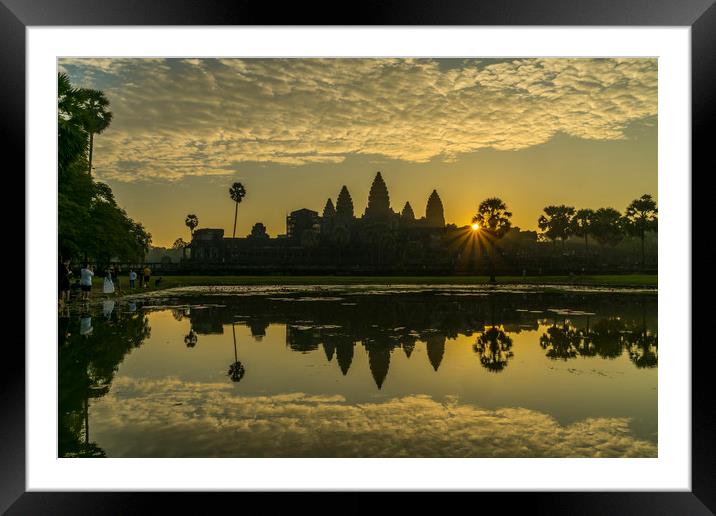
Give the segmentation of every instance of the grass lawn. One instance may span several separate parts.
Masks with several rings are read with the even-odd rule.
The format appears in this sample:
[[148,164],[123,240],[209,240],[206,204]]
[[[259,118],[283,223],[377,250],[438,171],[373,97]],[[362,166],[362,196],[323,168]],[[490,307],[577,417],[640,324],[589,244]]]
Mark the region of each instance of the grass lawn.
[[[211,276],[196,275],[192,276],[163,276],[159,288],[153,285],[158,276],[153,276],[148,289],[136,288],[133,292],[143,292],[188,286],[253,285],[353,285],[398,284],[429,284],[474,285],[489,284],[489,277],[485,276],[281,276],[277,275],[255,276]],[[555,276],[497,276],[497,284],[519,284],[595,286],[614,287],[658,287],[658,275],[633,275]],[[93,287],[93,294],[102,294],[103,278],[96,278]],[[128,277],[120,277],[121,289],[120,294],[129,294]]]

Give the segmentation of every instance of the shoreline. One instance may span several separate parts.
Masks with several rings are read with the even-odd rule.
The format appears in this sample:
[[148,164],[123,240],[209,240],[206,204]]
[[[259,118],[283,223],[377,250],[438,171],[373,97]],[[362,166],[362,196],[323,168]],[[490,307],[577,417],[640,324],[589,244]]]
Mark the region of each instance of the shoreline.
[[[635,293],[653,295],[658,294],[658,275],[553,276],[498,276],[496,284],[491,284],[488,276],[200,276],[163,276],[160,286],[154,286],[154,277],[149,288],[136,288],[132,290],[127,288],[128,278],[120,278],[121,284],[126,286],[108,297],[102,293],[102,281],[97,281],[93,286],[90,302],[108,299],[117,300],[176,288],[189,287],[241,286],[339,286],[414,285],[485,286],[505,287],[514,286],[529,286],[540,287],[545,292],[567,292],[573,287],[583,287],[616,288],[628,290],[633,289]],[[83,301],[76,298],[69,302],[73,304]],[[622,291],[618,294],[630,293]]]

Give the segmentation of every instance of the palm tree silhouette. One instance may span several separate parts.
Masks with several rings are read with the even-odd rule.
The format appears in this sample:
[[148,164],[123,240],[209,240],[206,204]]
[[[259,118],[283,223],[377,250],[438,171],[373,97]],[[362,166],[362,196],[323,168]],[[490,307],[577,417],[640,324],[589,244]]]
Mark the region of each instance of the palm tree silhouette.
[[541,215],[538,220],[538,226],[547,238],[551,239],[555,245],[558,238],[562,240],[562,249],[564,249],[564,242],[569,237],[572,232],[572,218],[575,213],[574,207],[562,205],[558,206],[548,206],[544,208],[544,215]]
[[511,226],[510,218],[513,214],[508,211],[505,203],[497,197],[493,197],[482,201],[478,207],[478,211],[473,218],[472,222],[477,224],[480,232],[487,236],[490,252],[490,281],[495,283],[494,250],[496,241],[500,239],[510,230]]
[[546,333],[541,336],[539,342],[541,347],[546,350],[546,356],[551,359],[555,360],[559,359],[566,360],[576,357],[579,346],[582,336],[572,327],[570,327],[565,320],[561,328],[555,322],[552,327],[548,328]]
[[185,221],[185,225],[189,228],[190,232],[190,236],[193,238],[194,229],[198,226],[199,220],[198,222],[198,217],[194,214],[188,214],[186,217]]
[[494,372],[500,372],[506,367],[508,362],[515,354],[511,351],[513,340],[504,331],[494,326],[492,326],[479,335],[476,342],[473,346],[473,351],[479,355],[481,364],[489,371]]
[[232,323],[232,331],[234,348],[235,360],[230,366],[227,374],[233,382],[239,382],[243,377],[245,373],[245,368],[239,360],[238,362],[235,329],[235,325],[236,324]]
[[631,361],[635,364],[637,368],[652,368],[658,366],[658,349],[657,336],[648,331],[645,327],[641,327],[638,332],[634,332],[627,340],[629,357]]
[[656,231],[658,226],[658,212],[656,203],[650,195],[646,194],[641,197],[631,202],[627,209],[624,217],[628,231],[633,235],[639,237],[641,241],[641,269],[644,270],[645,266],[645,233],[648,231]]
[[572,233],[576,236],[584,238],[585,248],[586,265],[588,266],[589,258],[589,246],[588,237],[592,229],[592,225],[595,211],[591,209],[578,209],[570,221]]
[[88,171],[91,176],[93,153],[93,144],[94,134],[100,134],[108,127],[112,119],[112,113],[108,110],[109,106],[109,102],[101,90],[87,89],[83,91],[83,109],[81,117],[82,124],[89,135],[89,144]]
[[235,182],[230,189],[230,195],[231,199],[235,202],[235,214],[234,221],[232,238],[235,238],[236,225],[237,217],[238,204],[241,203],[246,194],[244,186],[240,182]]
[[192,329],[184,338],[184,342],[186,346],[186,347],[191,348],[195,347],[198,341],[198,338],[196,333]]

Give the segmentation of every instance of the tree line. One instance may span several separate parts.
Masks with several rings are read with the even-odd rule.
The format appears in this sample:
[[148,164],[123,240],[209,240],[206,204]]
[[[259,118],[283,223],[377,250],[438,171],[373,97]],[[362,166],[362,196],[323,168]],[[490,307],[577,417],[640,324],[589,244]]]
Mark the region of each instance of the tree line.
[[634,200],[628,205],[624,214],[613,208],[585,209],[576,209],[571,206],[561,205],[557,206],[553,205],[544,208],[544,214],[539,217],[538,226],[544,237],[550,240],[556,245],[557,240],[561,240],[563,246],[565,241],[572,236],[584,238],[585,248],[588,252],[590,236],[601,245],[614,246],[618,244],[627,236],[639,237],[641,244],[641,265],[643,269],[645,262],[645,240],[647,232],[657,232],[658,226],[658,211],[656,203],[649,194],[645,194]]
[[107,262],[113,258],[129,261],[141,261],[149,248],[151,236],[139,222],[133,220],[117,203],[110,186],[92,178],[94,150],[94,138],[106,130],[111,124],[112,116],[105,93],[99,90],[74,87],[65,73],[58,74],[58,234],[59,253],[62,259]]

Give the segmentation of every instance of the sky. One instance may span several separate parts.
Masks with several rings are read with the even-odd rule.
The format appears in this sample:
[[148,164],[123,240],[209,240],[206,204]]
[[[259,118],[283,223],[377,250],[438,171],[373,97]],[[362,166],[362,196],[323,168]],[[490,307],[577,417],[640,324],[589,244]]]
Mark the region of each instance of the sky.
[[554,203],[586,208],[613,207],[623,212],[630,201],[647,193],[657,198],[657,59],[646,58],[592,59],[579,58],[455,59],[247,59],[75,58],[58,60],[59,71],[67,73],[73,85],[104,90],[114,117],[107,131],[95,136],[94,177],[110,185],[119,204],[152,234],[154,246],[170,246],[176,238],[190,239],[184,220],[189,212],[198,215],[200,227],[223,228],[230,237],[235,213],[228,188],[238,180],[248,191],[238,210],[237,236],[247,235],[255,222],[264,222],[271,237],[285,232],[285,216],[292,211],[303,207],[321,212],[329,196],[334,202],[342,185],[348,186],[358,217],[363,213],[373,176],[380,170],[390,191],[391,208],[399,212],[408,200],[417,217],[424,216],[428,197],[435,188],[442,199],[447,223],[467,224],[484,198],[499,196],[513,214],[513,225],[534,231],[543,208]]

